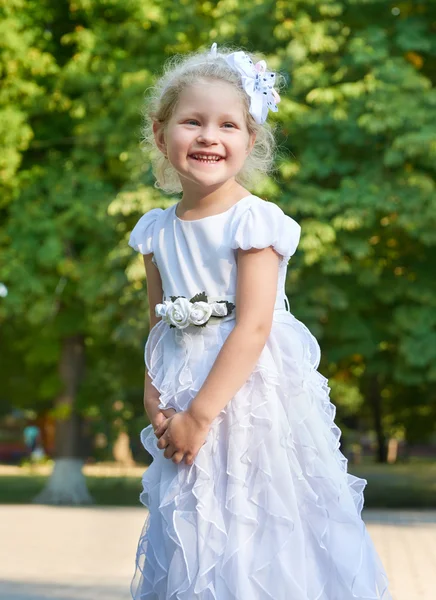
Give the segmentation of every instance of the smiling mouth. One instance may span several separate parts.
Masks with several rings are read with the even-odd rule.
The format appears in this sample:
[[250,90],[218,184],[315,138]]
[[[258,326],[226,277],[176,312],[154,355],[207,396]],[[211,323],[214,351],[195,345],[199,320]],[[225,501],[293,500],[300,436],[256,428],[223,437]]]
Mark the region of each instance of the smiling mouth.
[[194,155],[189,155],[189,157],[197,162],[207,164],[217,164],[223,160],[224,160],[224,158],[217,155],[208,156],[199,154],[192,154]]

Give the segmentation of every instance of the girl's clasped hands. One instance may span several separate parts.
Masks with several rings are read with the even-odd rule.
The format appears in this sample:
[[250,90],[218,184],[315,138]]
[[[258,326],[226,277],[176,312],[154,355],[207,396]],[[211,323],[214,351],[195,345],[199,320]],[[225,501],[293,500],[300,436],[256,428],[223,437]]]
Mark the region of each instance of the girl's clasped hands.
[[156,423],[155,434],[158,439],[157,446],[161,449],[165,449],[164,456],[177,464],[185,460],[186,465],[192,465],[200,449],[205,442],[210,429],[210,424],[205,422],[199,422],[188,410],[181,412],[174,412],[173,416],[168,416],[169,410],[165,411],[167,418],[163,414],[163,419]]

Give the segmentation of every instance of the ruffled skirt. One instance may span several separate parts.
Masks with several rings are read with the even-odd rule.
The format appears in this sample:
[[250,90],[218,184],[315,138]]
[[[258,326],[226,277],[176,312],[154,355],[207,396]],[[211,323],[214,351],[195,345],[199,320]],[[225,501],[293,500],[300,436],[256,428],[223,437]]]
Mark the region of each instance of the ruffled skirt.
[[[143,476],[142,503],[150,509],[138,546],[135,576],[130,589],[135,600],[391,600],[386,575],[361,516],[365,480],[347,473],[347,461],[339,449],[340,429],[334,424],[335,406],[330,402],[328,382],[317,370],[320,357],[319,345],[306,327],[289,313],[276,314],[268,341],[250,378],[214,421],[206,441],[192,466],[177,465],[164,457],[150,426],[142,431],[141,441],[154,460]],[[151,331],[146,347],[146,364],[154,384],[161,394],[161,406],[184,410],[201,387],[234,323],[230,321],[202,328],[172,329],[160,322]]]

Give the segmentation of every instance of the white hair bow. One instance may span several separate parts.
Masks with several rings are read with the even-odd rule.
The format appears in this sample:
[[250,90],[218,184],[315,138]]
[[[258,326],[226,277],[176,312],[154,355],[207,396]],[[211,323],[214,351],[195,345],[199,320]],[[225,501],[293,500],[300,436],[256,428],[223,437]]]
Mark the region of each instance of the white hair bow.
[[249,111],[257,123],[262,124],[266,121],[269,109],[274,112],[278,111],[277,105],[280,101],[280,97],[274,88],[276,74],[266,70],[266,63],[263,59],[255,64],[244,51],[240,51],[232,53],[226,56],[217,53],[217,44],[213,43],[208,56],[212,58],[220,57],[224,58],[231,68],[239,72],[241,77],[243,88],[251,99]]

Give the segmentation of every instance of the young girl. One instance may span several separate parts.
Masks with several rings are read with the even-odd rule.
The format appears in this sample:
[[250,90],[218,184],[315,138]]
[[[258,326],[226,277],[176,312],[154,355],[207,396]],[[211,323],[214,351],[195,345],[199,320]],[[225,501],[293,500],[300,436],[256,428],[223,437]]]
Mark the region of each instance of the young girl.
[[319,346],[307,328],[290,313],[285,293],[286,267],[299,242],[300,226],[273,204],[251,194],[246,187],[257,170],[266,172],[271,165],[273,138],[266,121],[268,110],[276,111],[279,97],[274,89],[275,75],[267,70],[264,60],[255,64],[245,52],[218,52],[215,43],[209,53],[197,53],[172,64],[158,83],[149,115],[156,147],[154,166],[158,186],[168,192],[182,191],[181,201],[165,210],[152,209],[142,217],[132,232],[129,244],[144,255],[152,327],[145,349],[146,375],[144,404],[152,425],[142,430],[142,443],[154,458],[143,478],[142,501],[150,513],[138,546],[136,575],[131,589],[134,600],[390,600],[386,576],[360,515],[366,481],[347,474],[347,462],[339,449],[340,431],[334,422],[335,408],[330,401],[327,380],[316,371],[320,358]]

